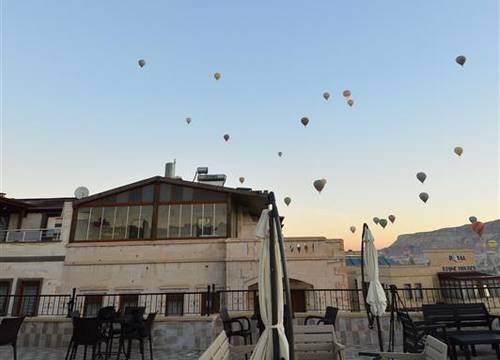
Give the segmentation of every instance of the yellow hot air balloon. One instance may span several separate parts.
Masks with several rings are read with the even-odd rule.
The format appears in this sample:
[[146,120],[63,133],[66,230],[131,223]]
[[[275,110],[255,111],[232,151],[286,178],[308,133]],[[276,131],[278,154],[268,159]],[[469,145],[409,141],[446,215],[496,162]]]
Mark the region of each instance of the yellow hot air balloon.
[[218,72],[214,73],[214,76],[215,80],[218,80],[216,81],[220,80],[221,76],[222,75]]
[[496,250],[497,246],[497,241],[493,239],[491,241],[490,239],[487,243],[488,248],[492,250]]

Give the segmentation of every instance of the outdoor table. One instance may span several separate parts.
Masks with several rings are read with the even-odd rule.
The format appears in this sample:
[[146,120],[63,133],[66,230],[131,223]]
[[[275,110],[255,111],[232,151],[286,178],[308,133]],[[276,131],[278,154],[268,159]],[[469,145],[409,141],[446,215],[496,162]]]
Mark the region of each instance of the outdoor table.
[[498,360],[500,357],[500,331],[460,331],[448,333],[448,339],[451,346],[452,354],[452,359],[457,359],[456,345],[458,345],[464,348],[465,356],[467,360],[471,360],[471,352],[468,346],[479,345],[492,345],[496,352]]

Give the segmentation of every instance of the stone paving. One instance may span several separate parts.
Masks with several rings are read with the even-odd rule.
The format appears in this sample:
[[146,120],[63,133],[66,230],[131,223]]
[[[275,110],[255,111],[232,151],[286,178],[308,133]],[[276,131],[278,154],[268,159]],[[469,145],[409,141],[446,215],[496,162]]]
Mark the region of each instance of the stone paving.
[[[66,349],[56,348],[58,349],[36,348],[19,348],[18,353],[18,360],[64,360],[66,351]],[[155,350],[154,355],[155,360],[185,360],[198,359],[200,353],[193,351],[178,351],[174,353],[164,350]],[[478,353],[477,357],[473,357],[474,360],[491,360],[496,359],[494,351],[488,346],[478,346],[477,349]],[[347,349],[346,354],[346,360],[364,359],[358,356],[358,351],[376,351],[376,348],[369,348],[361,346],[354,346]],[[12,352],[10,347],[0,347],[0,360],[13,360]],[[134,352],[132,355],[132,360],[140,359],[140,355]],[[76,359],[83,359],[83,351],[80,351]],[[465,359],[464,355],[459,353],[459,359]],[[87,359],[91,358],[90,354],[88,354]],[[116,360],[116,355],[111,358]],[[363,358],[369,360],[368,356]],[[145,359],[150,359],[147,355]],[[123,355],[120,359],[124,359]]]

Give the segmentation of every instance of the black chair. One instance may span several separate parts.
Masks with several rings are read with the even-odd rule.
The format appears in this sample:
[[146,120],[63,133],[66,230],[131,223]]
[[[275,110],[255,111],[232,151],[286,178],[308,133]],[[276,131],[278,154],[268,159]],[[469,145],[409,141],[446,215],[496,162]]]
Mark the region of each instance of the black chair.
[[13,356],[14,360],[17,360],[17,339],[20,328],[25,318],[23,315],[23,317],[11,318],[4,318],[0,324],[0,346],[6,346],[10,345],[13,349]]
[[415,353],[419,353],[423,351],[425,347],[425,339],[428,334],[446,342],[446,329],[440,324],[434,324],[427,321],[413,321],[407,312],[399,311],[397,313],[397,317],[400,321],[402,325],[403,337],[403,352]]
[[315,320],[315,324],[318,325],[322,324],[327,325],[331,325],[335,326],[336,319],[338,314],[338,308],[329,306],[327,306],[326,309],[324,317],[316,316],[308,316],[305,318],[304,325],[308,325],[309,320]]
[[145,312],[145,307],[139,307],[133,306],[135,307],[127,306],[129,307],[125,307],[124,313],[124,317],[125,316],[143,317]]
[[[247,345],[247,338],[249,339],[249,343],[252,344],[252,340],[251,325],[250,320],[246,317],[238,317],[230,318],[227,308],[223,307],[220,311],[220,316],[223,323],[223,327],[230,342],[232,337],[242,337],[245,345]],[[233,329],[233,324],[237,324],[239,327],[239,329]],[[244,320],[247,326],[244,326],[243,322]]]
[[[121,333],[120,326],[116,327],[118,316],[118,314],[113,306],[107,306],[99,309],[97,316],[101,337],[105,344],[105,359],[108,359],[111,354],[114,339],[119,339]],[[99,355],[102,356],[100,346],[99,348]]]
[[[127,359],[130,359],[132,342],[134,340],[139,341],[139,348],[142,360],[144,360],[144,338],[148,338],[150,342],[150,355],[152,360],[152,342],[151,331],[154,320],[157,313],[149,314],[147,320],[145,321],[142,315],[144,312],[144,308],[134,308],[134,311],[126,311],[121,324],[121,331],[117,359],[119,360],[122,352],[124,351]],[[127,350],[125,351],[125,342],[127,342]]]
[[75,318],[72,319],[73,323],[73,334],[68,349],[69,359],[72,360],[76,358],[77,350],[80,345],[84,347],[84,355],[83,359],[86,360],[87,354],[87,349],[90,345],[92,348],[92,360],[96,359],[97,352],[99,344],[103,341],[99,327],[99,323],[97,318]]

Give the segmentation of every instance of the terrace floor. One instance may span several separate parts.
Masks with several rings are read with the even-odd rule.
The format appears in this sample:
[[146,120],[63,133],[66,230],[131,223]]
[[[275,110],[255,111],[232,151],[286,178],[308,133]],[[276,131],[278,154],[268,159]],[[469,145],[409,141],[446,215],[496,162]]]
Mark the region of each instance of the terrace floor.
[[[42,359],[47,360],[64,360],[66,351],[66,349],[59,348],[55,349],[39,348],[26,348],[20,347],[18,350],[18,360],[38,360]],[[163,350],[154,350],[154,358],[157,360],[185,360],[198,359],[200,353],[194,351],[174,352]],[[472,359],[485,360],[491,360],[496,359],[494,351],[488,346],[478,346],[477,348],[478,356]],[[376,348],[369,348],[359,346],[357,347],[349,347],[346,352],[346,360],[361,359],[358,355],[358,351],[376,351]],[[0,360],[12,360],[12,352],[10,347],[0,347]],[[140,355],[134,351],[131,359],[140,359]],[[76,359],[83,359],[83,351],[80,351]],[[465,359],[465,357],[459,355],[459,359]],[[87,359],[91,359],[90,354],[87,354]],[[114,355],[112,358],[117,359]],[[147,355],[145,359],[149,359]],[[120,359],[124,359],[123,355]],[[370,358],[364,358],[368,360]]]

